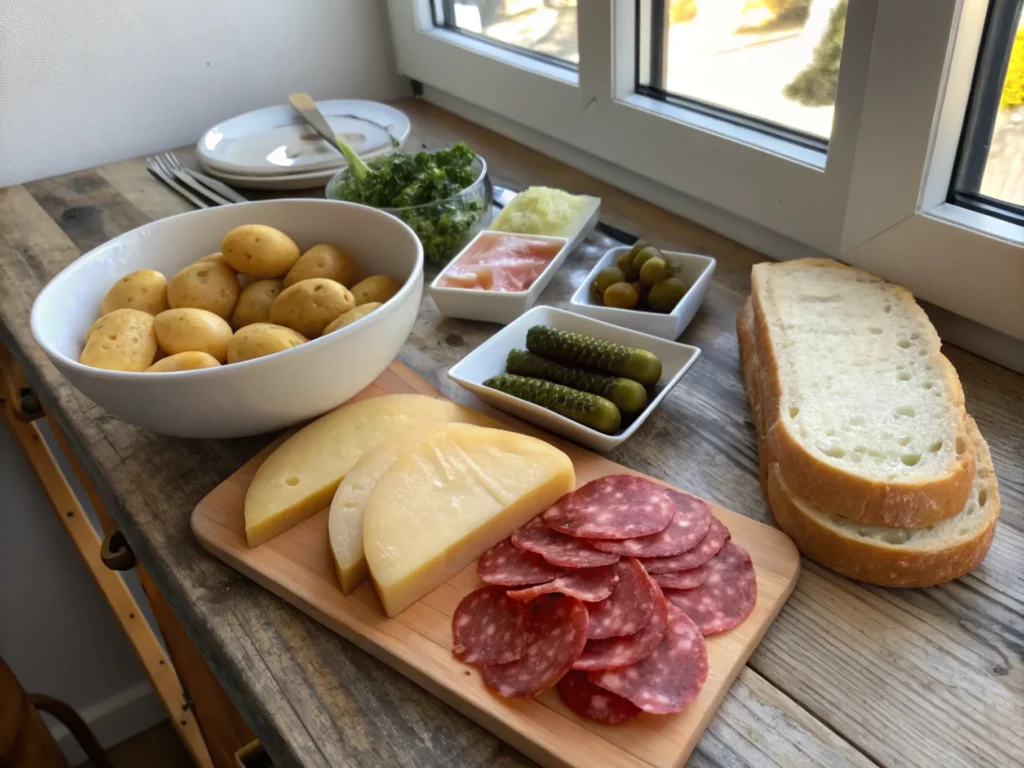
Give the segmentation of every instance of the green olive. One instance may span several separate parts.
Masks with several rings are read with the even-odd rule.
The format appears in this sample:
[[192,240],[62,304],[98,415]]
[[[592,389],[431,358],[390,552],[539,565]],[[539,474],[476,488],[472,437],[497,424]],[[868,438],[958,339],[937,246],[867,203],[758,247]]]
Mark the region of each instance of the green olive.
[[672,276],[672,268],[663,257],[654,257],[646,261],[641,268],[639,278],[642,285],[649,288],[659,282],[667,279]]
[[616,260],[616,266],[627,279],[636,279],[638,276],[638,271],[634,270],[632,254],[629,252],[623,252]]
[[625,276],[619,268],[614,266],[601,269],[597,274],[593,282],[592,286],[596,294],[599,298],[603,296],[606,289],[613,284],[625,281]]
[[640,237],[631,248],[630,253],[631,259],[636,257],[639,253],[645,249],[650,246],[650,243],[646,240]]
[[652,286],[648,295],[648,304],[656,311],[667,313],[672,311],[688,290],[688,286],[681,280],[675,277],[670,277],[656,283]]
[[632,264],[634,272],[639,275],[640,271],[646,262],[654,258],[663,258],[661,252],[653,246],[648,246],[634,256]]
[[620,308],[631,309],[635,307],[639,298],[636,290],[631,284],[623,282],[619,282],[608,287],[604,293],[603,298],[604,304],[607,306]]

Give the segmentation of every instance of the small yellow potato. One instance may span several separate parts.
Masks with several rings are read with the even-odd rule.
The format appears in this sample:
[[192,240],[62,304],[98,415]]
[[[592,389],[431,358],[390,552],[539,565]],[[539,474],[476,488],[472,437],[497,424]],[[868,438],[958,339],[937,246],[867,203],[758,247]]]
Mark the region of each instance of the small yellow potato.
[[251,224],[237,227],[226,234],[222,242],[221,252],[229,265],[237,271],[258,278],[275,278],[284,276],[300,258],[300,250],[293,240],[279,230],[265,225]]
[[[224,265],[230,269],[231,267],[224,258],[222,252],[216,252],[203,257],[193,263],[216,263]],[[240,285],[243,288],[254,279],[250,276],[239,273],[235,273]]]
[[230,266],[224,258],[222,252],[216,252],[207,255],[199,259],[194,263],[198,264],[203,263],[218,263],[230,267]]
[[352,293],[340,283],[324,278],[314,278],[301,281],[283,290],[273,303],[270,314],[271,323],[285,326],[294,330],[309,338],[320,336],[328,325],[338,317],[355,306],[355,302]]
[[221,363],[216,359],[207,353],[198,351],[187,351],[165,357],[151,365],[146,371],[151,373],[174,372],[216,367],[220,367]]
[[253,323],[261,322],[265,323],[270,321],[270,310],[275,300],[282,290],[282,281],[278,279],[265,279],[251,281],[242,290],[232,316],[232,324],[237,329]]
[[351,289],[357,306],[372,302],[383,303],[395,295],[402,285],[396,280],[388,275],[374,275],[357,282]]
[[101,310],[102,316],[121,308],[136,309],[154,315],[168,308],[168,300],[167,296],[168,284],[164,275],[159,272],[147,269],[133,272],[118,280],[107,293],[102,303]]
[[254,323],[238,330],[231,339],[227,351],[227,363],[237,363],[272,354],[292,348],[308,341],[306,337],[289,328],[268,323]]
[[330,244],[318,244],[306,251],[289,271],[283,280],[285,289],[302,280],[320,277],[336,281],[346,286],[352,285],[355,281],[355,269],[353,261],[342,249]]
[[231,316],[241,290],[238,278],[232,268],[214,261],[197,263],[187,266],[174,275],[168,285],[168,300],[171,308],[195,308],[207,310],[226,319]]
[[323,336],[351,324],[369,314],[376,309],[383,305],[379,302],[371,302],[369,303],[360,305],[348,311],[341,315],[328,325],[324,330]]
[[122,308],[105,315],[93,324],[80,357],[80,363],[108,370],[138,372],[144,371],[153,364],[157,349],[153,316],[141,310]]
[[171,356],[186,352],[204,352],[223,364],[226,359],[228,344],[232,337],[232,330],[228,322],[218,315],[206,310],[195,308],[178,308],[165,311],[155,318],[154,328],[160,349]]

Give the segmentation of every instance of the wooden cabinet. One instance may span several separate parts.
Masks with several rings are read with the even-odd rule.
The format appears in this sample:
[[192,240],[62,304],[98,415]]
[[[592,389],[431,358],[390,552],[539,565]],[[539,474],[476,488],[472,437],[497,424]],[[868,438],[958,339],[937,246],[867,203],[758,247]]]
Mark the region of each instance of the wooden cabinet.
[[[255,740],[252,732],[228,698],[144,567],[136,563],[100,496],[78,462],[57,426],[49,422],[57,443],[84,488],[102,529],[97,532],[70,486],[38,424],[47,418],[8,350],[0,344],[0,417],[21,446],[65,529],[113,611],[114,616],[131,643],[169,717],[198,768],[237,768],[236,754]],[[135,569],[165,644],[160,643],[117,569]]]

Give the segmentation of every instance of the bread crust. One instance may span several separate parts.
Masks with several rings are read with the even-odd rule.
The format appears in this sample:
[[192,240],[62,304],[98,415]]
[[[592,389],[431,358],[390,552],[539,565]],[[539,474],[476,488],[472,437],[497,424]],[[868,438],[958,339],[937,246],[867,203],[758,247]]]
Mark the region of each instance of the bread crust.
[[834,528],[807,510],[807,503],[797,498],[787,484],[779,464],[774,463],[763,435],[763,406],[758,388],[759,351],[754,340],[752,302],[748,298],[737,317],[737,329],[743,373],[757,430],[761,485],[762,491],[780,528],[791,537],[805,556],[846,577],[877,585],[895,587],[925,587],[951,580],[969,572],[983,561],[991,545],[1000,509],[997,481],[988,448],[973,420],[967,417],[967,432],[976,449],[977,472],[982,473],[980,484],[987,496],[985,507],[987,519],[974,535],[951,546],[914,548],[857,538]]
[[768,263],[754,265],[751,298],[753,335],[760,361],[755,372],[763,410],[764,438],[791,487],[799,488],[802,497],[815,508],[824,509],[862,523],[900,527],[926,527],[958,514],[964,507],[972,486],[976,459],[974,445],[967,435],[963,392],[954,368],[941,353],[938,336],[908,291],[897,288],[902,300],[920,313],[922,326],[930,340],[931,353],[943,369],[960,419],[956,446],[964,448],[951,468],[934,478],[902,482],[884,482],[862,476],[827,462],[808,449],[780,415],[783,387],[769,322],[759,299],[770,269],[810,266],[863,272],[826,259],[806,259],[777,265]]

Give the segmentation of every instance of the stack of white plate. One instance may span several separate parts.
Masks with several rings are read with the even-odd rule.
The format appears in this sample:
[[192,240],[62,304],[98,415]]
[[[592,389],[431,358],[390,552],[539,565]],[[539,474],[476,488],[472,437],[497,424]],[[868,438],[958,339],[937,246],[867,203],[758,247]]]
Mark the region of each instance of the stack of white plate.
[[[197,145],[198,158],[205,172],[234,187],[263,190],[294,190],[324,187],[333,175],[346,165],[343,156],[310,128],[289,105],[279,105],[250,112],[214,125],[200,139]],[[364,159],[389,153],[404,143],[410,133],[410,122],[407,116],[395,108],[378,102],[358,100],[328,100],[317,102],[317,106],[331,127]]]

